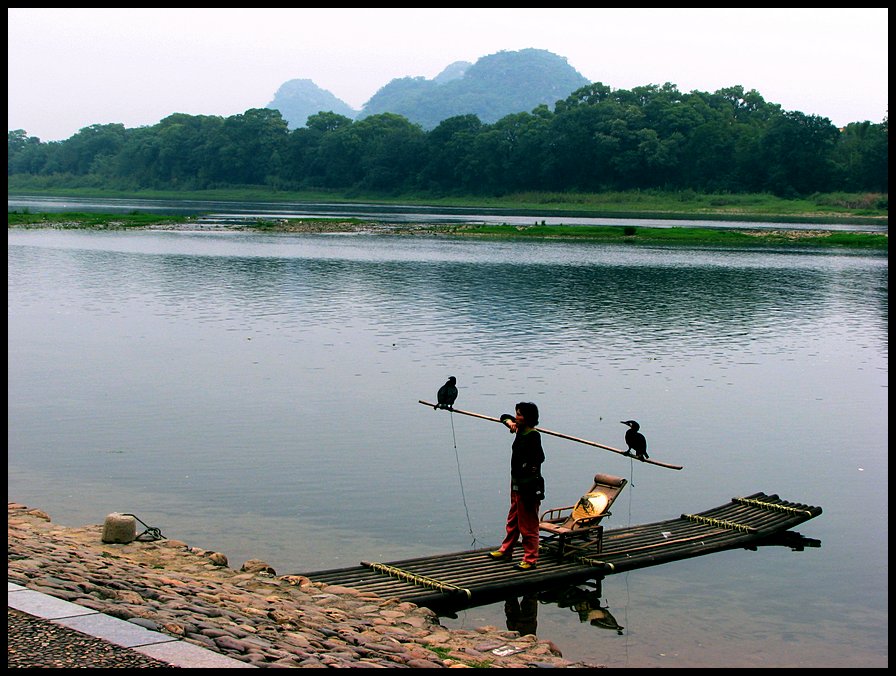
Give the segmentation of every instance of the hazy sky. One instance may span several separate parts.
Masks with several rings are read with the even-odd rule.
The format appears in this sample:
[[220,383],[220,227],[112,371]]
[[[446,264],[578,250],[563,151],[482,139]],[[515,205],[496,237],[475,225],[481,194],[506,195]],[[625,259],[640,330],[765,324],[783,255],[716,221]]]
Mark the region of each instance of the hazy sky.
[[758,91],[765,100],[789,110],[826,117],[839,126],[858,121],[881,122],[888,113],[888,8],[828,9],[540,9],[356,9],[197,9],[155,8],[115,9],[8,8],[8,130],[22,129],[44,141],[63,140],[91,124],[123,123],[128,128],[155,124],[172,113],[229,116],[269,104],[280,85],[291,79],[310,79],[357,110],[394,77],[419,76],[431,79],[454,61],[472,61],[503,50],[544,49],[563,57],[588,80],[619,89],[670,82],[681,91],[712,91],[737,84]]

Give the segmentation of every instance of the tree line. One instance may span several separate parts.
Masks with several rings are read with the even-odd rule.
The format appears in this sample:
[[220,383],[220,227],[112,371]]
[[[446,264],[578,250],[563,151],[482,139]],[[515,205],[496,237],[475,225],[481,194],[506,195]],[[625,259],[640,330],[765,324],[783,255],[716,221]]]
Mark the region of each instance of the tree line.
[[46,186],[101,187],[128,190],[187,190],[255,186],[287,191],[318,190],[384,194],[501,195],[527,191],[596,192],[647,189],[772,194],[786,198],[825,192],[888,192],[888,123],[855,122],[839,130],[826,118],[781,109],[779,105],[766,102],[758,92],[735,86],[713,92],[682,93],[671,83],[616,90],[595,82],[556,102],[553,112],[545,105],[486,124],[473,114],[447,118],[429,132],[396,113],[375,114],[356,121],[329,111],[310,116],[305,127],[290,131],[279,111],[260,107],[229,117],[174,113],[154,125],[127,129],[121,124],[91,125],[62,141],[44,142],[20,129],[8,132],[8,176],[40,177]]

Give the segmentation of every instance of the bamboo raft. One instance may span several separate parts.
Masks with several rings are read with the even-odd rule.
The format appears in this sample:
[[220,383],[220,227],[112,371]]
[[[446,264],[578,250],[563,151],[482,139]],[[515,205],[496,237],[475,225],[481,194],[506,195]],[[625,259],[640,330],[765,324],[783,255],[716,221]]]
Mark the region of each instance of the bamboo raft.
[[521,559],[521,547],[517,547],[513,562],[488,560],[486,548],[382,563],[365,561],[354,567],[301,573],[312,581],[342,586],[388,598],[395,598],[439,611],[451,611],[497,602],[510,596],[540,591],[556,586],[601,579],[608,575],[737,548],[753,549],[766,545],[784,545],[796,550],[820,546],[819,542],[788,530],[821,514],[823,508],[781,500],[778,496],[759,492],[744,498],[734,498],[727,504],[696,514],[683,514],[677,518],[643,525],[605,530],[600,551],[584,552],[572,558],[554,556],[549,543],[543,544],[537,569],[518,571],[511,565]]

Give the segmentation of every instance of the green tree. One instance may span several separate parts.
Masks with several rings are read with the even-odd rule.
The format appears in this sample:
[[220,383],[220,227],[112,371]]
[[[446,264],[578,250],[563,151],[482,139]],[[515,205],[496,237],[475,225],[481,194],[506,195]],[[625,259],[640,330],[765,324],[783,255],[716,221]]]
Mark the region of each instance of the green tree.
[[483,125],[478,116],[471,114],[447,118],[440,123],[425,137],[425,164],[421,170],[421,185],[424,189],[449,192],[458,191],[466,186],[465,176],[469,175],[473,157],[472,152],[476,138],[482,131]]
[[219,170],[215,165],[217,157],[215,142],[221,137],[225,123],[224,118],[217,116],[193,116],[182,114],[174,114],[162,120],[153,130],[158,151],[153,173],[155,180],[176,188],[191,189],[200,189],[208,186],[210,178]]
[[[331,111],[309,116],[306,127],[290,132],[278,111],[265,108],[226,118],[172,114],[155,126],[126,129],[121,124],[89,125],[65,141],[44,143],[20,129],[8,132],[8,177],[27,175],[53,177],[53,185],[172,189],[195,189],[247,185],[300,189],[324,188],[389,193],[418,190],[474,195],[533,190],[598,192],[608,190],[662,188],[741,192],[770,192],[787,197],[836,190],[886,193],[888,186],[888,123],[853,122],[840,131],[824,118],[784,110],[741,86],[683,94],[671,83],[615,90],[599,82],[582,87],[555,103],[554,112],[543,102],[527,113],[512,113],[485,125],[478,114],[463,114],[443,120],[429,133],[396,112],[371,115],[355,122]],[[499,71],[492,69],[483,80],[494,83]]]
[[616,104],[611,102],[606,104],[601,101],[592,105],[557,106],[549,128],[547,146],[549,150],[545,178],[548,189],[556,191],[568,190],[596,192],[613,186],[614,175],[610,162],[616,147],[598,138],[596,132]]
[[8,176],[15,174],[41,174],[48,158],[49,146],[41,143],[39,137],[29,137],[25,130],[8,131]]
[[796,112],[786,112],[772,118],[760,144],[760,153],[765,171],[766,182],[765,189],[779,196],[788,197],[831,191],[833,184],[833,150],[840,134],[828,119]]
[[840,189],[851,191],[861,191],[865,190],[886,193],[888,189],[888,125],[886,117],[881,124],[874,124],[868,121],[852,123],[848,124],[841,132],[834,155]]
[[266,108],[248,109],[244,114],[227,117],[214,140],[217,152],[217,158],[213,167],[213,178],[222,184],[241,185],[265,185],[281,173],[281,163],[289,133],[287,124],[279,111]]
[[317,113],[308,117],[305,127],[292,131],[288,137],[283,157],[281,176],[288,184],[300,188],[313,188],[325,185],[327,171],[324,158],[321,152],[321,144],[326,135],[344,129],[349,129],[353,123],[351,118],[330,111]]
[[359,185],[363,177],[362,163],[363,145],[355,127],[356,122],[348,125],[339,127],[322,135],[318,144],[314,164],[317,170],[311,178],[316,186],[333,189],[347,189]]
[[474,140],[472,161],[467,165],[468,177],[468,189],[478,193],[501,195],[510,192],[540,189],[545,169],[546,144],[549,140],[550,119],[542,108],[536,108],[536,114],[520,113],[506,116],[481,131]]
[[54,154],[53,159],[55,165],[53,171],[59,173],[66,173],[83,176],[91,172],[97,165],[98,160],[112,158],[120,151],[124,144],[127,132],[123,124],[116,123],[101,125],[92,125],[84,128],[60,145],[59,152]]
[[392,113],[384,113],[367,117],[354,123],[353,131],[359,141],[359,154],[361,174],[357,187],[362,189],[391,192],[415,187],[419,172],[424,164],[425,135],[420,125],[414,124],[402,116]]
[[612,94],[612,89],[608,86],[600,82],[596,82],[580,88],[571,93],[567,98],[557,102],[555,106],[555,113],[559,114],[564,113],[574,108],[585,106],[594,106],[610,99]]

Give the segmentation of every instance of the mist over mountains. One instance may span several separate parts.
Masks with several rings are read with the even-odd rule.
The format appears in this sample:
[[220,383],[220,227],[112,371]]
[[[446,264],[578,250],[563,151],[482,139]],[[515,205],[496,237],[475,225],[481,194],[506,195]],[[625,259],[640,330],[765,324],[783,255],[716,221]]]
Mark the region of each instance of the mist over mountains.
[[428,130],[435,128],[442,120],[459,115],[474,114],[485,124],[491,124],[510,114],[531,111],[542,104],[552,109],[556,102],[591,82],[570,66],[565,58],[544,50],[530,48],[517,51],[503,51],[483,57],[473,63],[461,61],[452,63],[431,80],[421,77],[407,77],[394,79],[381,88],[360,110],[355,110],[330,92],[319,87],[307,79],[295,79],[282,84],[266,108],[279,110],[291,130],[305,126],[308,117],[322,111],[336,113],[354,120],[383,113],[396,113]]

